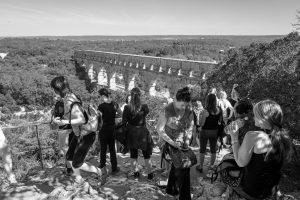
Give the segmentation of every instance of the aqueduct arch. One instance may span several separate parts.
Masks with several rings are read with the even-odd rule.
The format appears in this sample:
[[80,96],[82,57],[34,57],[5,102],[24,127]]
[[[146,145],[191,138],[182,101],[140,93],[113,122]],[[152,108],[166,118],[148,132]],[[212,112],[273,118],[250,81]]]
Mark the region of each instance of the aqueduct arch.
[[74,56],[76,71],[79,78],[89,81],[92,83],[96,83],[101,86],[105,86],[114,89],[130,90],[132,88],[136,86],[148,93],[152,95],[159,95],[165,97],[172,96],[177,90],[179,88],[186,85],[195,85],[200,84],[205,76],[205,72],[211,67],[213,67],[218,63],[214,62],[196,61],[177,59],[163,58],[159,57],[145,56],[130,54],[125,54],[109,52],[85,50],[86,51],[75,51]]

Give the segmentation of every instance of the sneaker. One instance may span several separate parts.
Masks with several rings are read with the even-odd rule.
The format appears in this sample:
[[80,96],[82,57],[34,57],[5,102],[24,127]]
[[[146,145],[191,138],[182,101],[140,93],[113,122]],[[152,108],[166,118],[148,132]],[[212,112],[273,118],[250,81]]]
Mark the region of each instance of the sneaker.
[[67,191],[81,189],[87,184],[88,184],[82,177],[80,181],[78,181],[75,179],[73,183],[70,183],[72,184],[65,187],[67,188],[65,188]]
[[132,171],[131,171],[126,175],[129,177],[139,178],[140,176],[140,172],[136,171],[138,172]]
[[15,175],[11,174],[13,175],[8,176],[8,178],[7,179],[10,185],[17,184],[17,179],[16,181]]
[[121,171],[119,167],[118,167],[110,173],[113,175],[117,175],[116,174]]
[[149,180],[153,180],[154,176],[154,173],[152,172],[148,174],[147,179]]

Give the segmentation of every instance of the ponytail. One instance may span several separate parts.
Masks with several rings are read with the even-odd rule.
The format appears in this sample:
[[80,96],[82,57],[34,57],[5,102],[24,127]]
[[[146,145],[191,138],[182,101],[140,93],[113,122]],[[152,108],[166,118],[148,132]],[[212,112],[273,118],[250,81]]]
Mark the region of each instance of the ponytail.
[[292,148],[291,141],[288,135],[288,131],[280,126],[280,127],[275,126],[271,131],[269,137],[270,135],[271,143],[271,147],[269,151],[268,151],[266,155],[265,160],[275,160],[283,162],[284,161],[288,162],[291,160],[292,154]]
[[130,110],[133,115],[135,115],[140,111],[141,107],[141,98],[140,100],[141,93],[139,89],[137,88],[133,88],[131,91],[131,97],[129,105]]
[[292,153],[292,144],[290,139],[288,135],[288,131],[282,128],[283,117],[283,113],[281,108],[279,104],[272,100],[264,100],[257,103],[254,107],[254,114],[256,118],[260,121],[269,125],[271,129],[267,132],[269,135],[271,141],[271,145],[269,150],[266,155],[265,160],[276,160],[281,162],[286,161],[290,161]]

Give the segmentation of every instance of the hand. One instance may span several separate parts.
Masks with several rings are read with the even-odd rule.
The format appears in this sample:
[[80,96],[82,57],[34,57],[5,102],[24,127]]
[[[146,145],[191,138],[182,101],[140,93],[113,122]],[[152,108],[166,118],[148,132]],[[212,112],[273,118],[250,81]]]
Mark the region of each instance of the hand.
[[235,84],[234,83],[233,88],[236,88],[238,85],[239,84]]
[[237,138],[238,136],[238,132],[239,128],[238,123],[237,121],[233,121],[232,123],[227,126],[227,133],[231,135],[232,139]]
[[179,142],[175,142],[171,145],[174,147],[178,149],[181,149],[181,143]]
[[197,129],[200,133],[202,129],[202,127],[199,127]]
[[59,126],[65,125],[65,123],[63,123],[60,117],[57,117],[53,119],[53,122]]

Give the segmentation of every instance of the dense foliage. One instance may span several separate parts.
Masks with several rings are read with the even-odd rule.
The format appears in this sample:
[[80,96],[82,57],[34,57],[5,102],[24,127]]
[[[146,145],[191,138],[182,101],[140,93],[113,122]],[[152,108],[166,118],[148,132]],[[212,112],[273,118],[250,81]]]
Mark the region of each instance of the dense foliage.
[[300,130],[300,45],[300,36],[296,33],[290,33],[287,37],[273,41],[272,43],[267,43],[251,44],[250,46],[230,51],[223,65],[213,75],[208,78],[207,83],[209,87],[216,87],[220,89],[225,89],[229,95],[230,94],[232,86],[236,83],[240,85],[241,96],[248,96],[256,102],[263,99],[268,98],[275,100],[282,106],[285,116],[285,123],[292,133],[293,137],[299,136]]
[[[174,37],[174,39],[163,40],[155,37],[151,38],[147,37],[128,40],[111,40],[87,41],[80,41],[81,37],[75,38],[64,38],[69,40],[64,40],[56,38],[51,39],[43,38],[8,38],[0,39],[0,52],[9,53],[5,58],[0,60],[0,107],[6,107],[5,112],[18,110],[20,104],[29,107],[37,106],[42,108],[52,105],[53,101],[52,97],[53,93],[49,87],[49,83],[52,78],[58,75],[67,75],[72,87],[81,96],[86,97],[87,93],[84,82],[78,79],[75,75],[76,74],[74,64],[71,60],[74,50],[87,49],[136,54],[178,58],[200,60],[222,60],[226,51],[233,47],[238,47],[247,44],[252,41],[267,41],[275,37],[231,37],[213,36],[209,37],[193,36],[192,39],[186,39],[190,37]],[[92,36],[83,39],[98,40]]]

